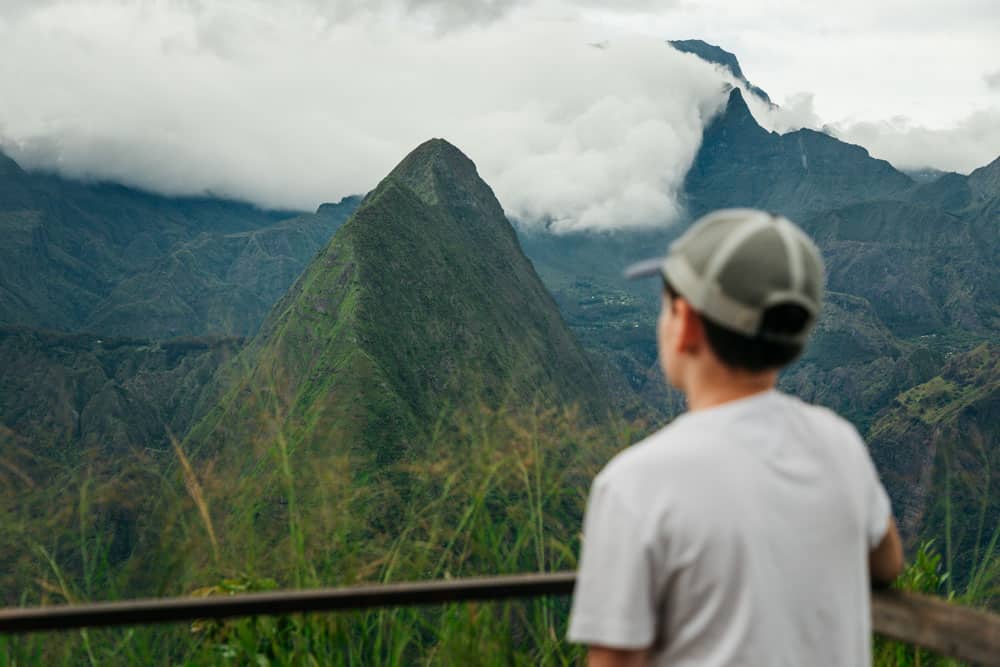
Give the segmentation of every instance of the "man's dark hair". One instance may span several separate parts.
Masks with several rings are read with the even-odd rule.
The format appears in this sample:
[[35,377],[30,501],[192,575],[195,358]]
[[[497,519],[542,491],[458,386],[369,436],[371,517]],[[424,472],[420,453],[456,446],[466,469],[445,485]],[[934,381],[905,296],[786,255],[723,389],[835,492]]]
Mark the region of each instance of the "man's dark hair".
[[[793,362],[803,351],[804,344],[779,342],[763,339],[761,334],[794,335],[799,334],[809,321],[809,313],[801,306],[789,303],[772,306],[764,311],[760,329],[756,336],[750,337],[723,327],[699,313],[708,342],[713,352],[725,365],[735,369],[758,372],[781,368]],[[664,279],[663,283],[664,291],[672,303],[680,294]]]

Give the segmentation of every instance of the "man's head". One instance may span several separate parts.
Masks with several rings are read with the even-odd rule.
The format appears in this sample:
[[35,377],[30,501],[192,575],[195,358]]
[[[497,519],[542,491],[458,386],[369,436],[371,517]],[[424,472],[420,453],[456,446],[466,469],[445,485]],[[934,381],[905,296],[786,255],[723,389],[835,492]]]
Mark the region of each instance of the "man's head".
[[752,209],[719,210],[701,218],[671,246],[666,257],[636,264],[625,273],[630,277],[660,274],[664,285],[664,303],[657,329],[661,365],[671,382],[683,389],[683,375],[693,365],[706,360],[739,374],[773,374],[799,356],[820,312],[824,280],[823,261],[817,248],[805,233],[785,218]]

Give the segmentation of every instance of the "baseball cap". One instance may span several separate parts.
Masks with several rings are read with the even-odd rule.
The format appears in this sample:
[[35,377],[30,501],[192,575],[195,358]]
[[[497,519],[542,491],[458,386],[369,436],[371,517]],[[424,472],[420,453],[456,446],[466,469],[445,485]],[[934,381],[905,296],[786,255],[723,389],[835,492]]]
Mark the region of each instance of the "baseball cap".
[[[724,209],[707,214],[670,245],[666,257],[651,259],[631,265],[624,274],[628,279],[659,274],[701,314],[720,326],[743,335],[781,343],[804,344],[817,320],[821,307],[824,284],[824,264],[818,248],[802,230],[783,216],[752,209]],[[762,331],[761,326],[768,309],[783,304],[794,304],[802,307],[810,316],[802,330],[793,334]]]

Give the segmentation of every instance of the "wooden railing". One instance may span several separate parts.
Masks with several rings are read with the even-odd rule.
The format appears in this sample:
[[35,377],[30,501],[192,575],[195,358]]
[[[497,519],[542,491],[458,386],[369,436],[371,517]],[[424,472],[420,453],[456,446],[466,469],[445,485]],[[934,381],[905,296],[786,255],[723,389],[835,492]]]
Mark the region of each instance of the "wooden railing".
[[[260,593],[201,598],[187,597],[6,609],[0,611],[0,633],[22,633],[92,627],[162,623],[247,616],[355,610],[372,608],[436,604],[467,601],[571,595],[575,584],[575,572],[494,577]],[[949,603],[939,598],[896,591],[875,590],[872,595],[873,630],[882,636],[928,649],[942,655],[985,665],[1000,666],[1000,615]]]

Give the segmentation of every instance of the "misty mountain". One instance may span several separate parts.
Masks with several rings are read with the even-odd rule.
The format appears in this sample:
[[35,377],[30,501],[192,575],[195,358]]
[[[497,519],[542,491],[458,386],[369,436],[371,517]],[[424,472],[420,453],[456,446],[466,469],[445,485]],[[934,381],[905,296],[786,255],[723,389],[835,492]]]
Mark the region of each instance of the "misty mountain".
[[109,183],[83,183],[48,174],[24,172],[12,159],[0,154],[0,284],[0,325],[21,325],[68,331],[92,331],[103,335],[161,338],[211,333],[243,336],[254,332],[269,309],[358,203],[352,197],[334,205],[324,205],[312,216],[262,210],[244,203],[211,197],[164,197]]
[[[724,109],[708,125],[681,194],[688,215],[675,225],[651,230],[557,235],[525,229],[514,234],[495,198],[464,156],[444,142],[429,142],[413,153],[364,200],[348,199],[307,214],[267,211],[220,198],[167,198],[112,184],[84,183],[23,171],[10,158],[0,157],[0,323],[156,339],[205,334],[256,335],[234,364],[223,364],[220,384],[233,388],[199,426],[198,442],[233,442],[232,431],[255,436],[279,432],[316,442],[354,441],[363,466],[397,459],[390,435],[418,433],[466,395],[493,400],[525,393],[559,403],[581,400],[595,414],[605,404],[629,416],[667,417],[683,408],[677,396],[666,389],[657,363],[653,329],[659,300],[656,285],[626,282],[619,272],[635,259],[658,255],[697,215],[718,207],[755,206],[786,214],[815,236],[827,261],[830,295],[811,349],[782,378],[782,387],[842,411],[866,433],[907,391],[934,380],[948,359],[995,339],[1000,325],[1000,159],[973,172],[914,179],[857,147],[815,130],[773,133],[757,124],[740,91],[733,89]],[[724,52],[686,42],[679,47],[742,75],[739,63]],[[246,417],[266,404],[271,423],[250,422]],[[74,369],[78,363],[68,354],[59,363]],[[438,297],[459,290],[442,306]]]
[[[885,414],[897,414],[902,397],[947,371],[949,359],[997,338],[1000,322],[1000,158],[966,176],[951,173],[920,183],[863,149],[810,129],[779,135],[759,126],[738,89],[733,89],[725,108],[705,129],[702,145],[686,178],[684,197],[689,217],[674,226],[645,232],[562,236],[523,234],[525,246],[560,306],[567,321],[589,351],[601,357],[646,404],[661,406],[668,415],[681,408],[676,396],[665,390],[656,361],[653,328],[658,307],[657,286],[628,283],[617,273],[632,260],[657,255],[699,215],[716,208],[750,206],[783,213],[802,226],[817,240],[827,264],[829,292],[817,330],[803,358],[781,375],[781,388],[845,414],[868,438],[883,475],[906,482],[889,484],[894,503],[909,507],[914,493],[942,501],[942,490],[899,463],[906,455],[883,456]],[[905,536],[940,535],[940,520],[906,522]],[[985,376],[973,373],[962,377],[967,391],[982,390]],[[907,431],[914,448],[927,446],[928,429]],[[970,410],[963,413],[963,427],[972,428],[986,414]],[[962,439],[958,452],[971,457],[972,440]]]
[[765,91],[750,83],[744,74],[737,58],[734,54],[725,50],[718,46],[696,39],[667,41],[674,48],[685,53],[690,53],[710,63],[715,64],[725,69],[735,78],[747,86],[748,90],[759,97],[768,104],[773,106],[771,99]]
[[795,220],[836,207],[867,200],[901,198],[912,189],[914,182],[885,161],[872,158],[864,148],[843,142],[824,133],[807,129],[781,134],[765,130],[755,120],[739,89],[733,88],[724,110],[706,127],[700,148],[685,180],[686,203],[692,218],[716,208],[746,206],[779,212]]

